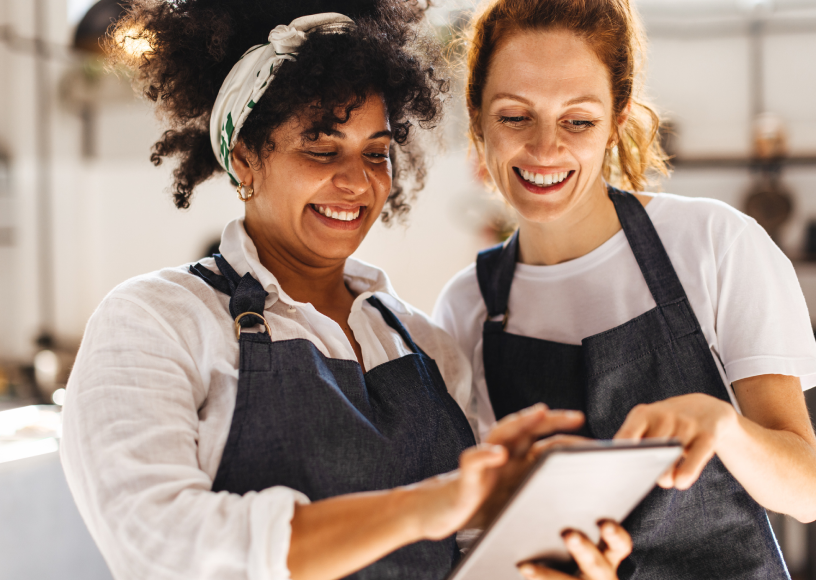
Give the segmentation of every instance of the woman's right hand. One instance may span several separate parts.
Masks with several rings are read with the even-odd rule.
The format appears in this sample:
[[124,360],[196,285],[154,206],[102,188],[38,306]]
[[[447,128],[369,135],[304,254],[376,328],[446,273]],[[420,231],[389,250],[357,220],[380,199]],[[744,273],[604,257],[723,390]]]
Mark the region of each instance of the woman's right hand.
[[[591,543],[583,534],[573,531],[564,534],[564,540],[567,548],[575,561],[578,565],[581,573],[580,578],[587,580],[618,580],[617,569],[621,562],[631,553],[632,543],[630,535],[619,524],[609,521],[604,521],[599,524],[602,540],[598,546]],[[574,580],[574,577],[543,566],[531,563],[524,563],[518,569],[527,580]]]
[[465,450],[460,457],[460,468],[456,471],[429,479],[412,486],[413,512],[417,518],[421,536],[430,539],[442,539],[465,527],[481,527],[490,521],[523,478],[532,463],[541,452],[555,445],[572,443],[576,438],[560,436],[538,441],[541,437],[558,432],[575,430],[583,424],[583,414],[573,411],[554,411],[540,404],[503,418],[489,434],[484,444]]

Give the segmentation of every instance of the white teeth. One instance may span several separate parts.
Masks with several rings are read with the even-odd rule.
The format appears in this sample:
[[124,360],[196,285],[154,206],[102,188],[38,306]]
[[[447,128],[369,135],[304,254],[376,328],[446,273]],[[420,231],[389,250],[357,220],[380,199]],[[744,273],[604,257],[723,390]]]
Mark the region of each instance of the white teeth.
[[360,214],[361,208],[358,207],[355,211],[333,211],[327,206],[314,205],[315,209],[321,214],[327,217],[340,221],[352,221],[358,218]]
[[560,183],[563,181],[569,176],[569,172],[554,173],[546,174],[539,174],[527,171],[523,169],[519,169],[520,173],[525,180],[539,186],[548,186]]

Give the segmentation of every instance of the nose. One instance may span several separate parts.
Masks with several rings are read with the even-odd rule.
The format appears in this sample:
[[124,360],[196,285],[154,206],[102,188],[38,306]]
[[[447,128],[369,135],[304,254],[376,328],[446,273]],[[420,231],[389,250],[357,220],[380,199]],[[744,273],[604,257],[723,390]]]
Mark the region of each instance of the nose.
[[367,172],[367,169],[363,160],[350,158],[338,166],[338,170],[335,174],[332,181],[335,186],[355,196],[361,195],[368,191],[371,187],[371,181]]
[[560,143],[557,126],[544,125],[537,131],[536,131],[531,141],[528,142],[526,147],[529,153],[543,166],[550,165],[555,165],[559,155],[560,147]]

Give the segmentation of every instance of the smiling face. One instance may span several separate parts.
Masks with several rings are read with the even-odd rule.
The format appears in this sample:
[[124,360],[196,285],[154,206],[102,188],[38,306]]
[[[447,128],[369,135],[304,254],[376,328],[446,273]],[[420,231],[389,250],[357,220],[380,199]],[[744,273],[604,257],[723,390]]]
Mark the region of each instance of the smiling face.
[[613,137],[614,121],[609,72],[586,42],[569,30],[523,31],[510,35],[497,49],[491,61],[483,94],[479,127],[483,140],[485,165],[496,186],[519,214],[521,222],[547,223],[567,217],[583,210],[588,211],[605,196],[602,174],[605,152]]
[[237,146],[234,156],[240,179],[252,184],[255,194],[246,207],[245,228],[254,242],[272,250],[277,254],[311,267],[323,267],[345,259],[357,249],[381,213],[391,189],[392,168],[389,156],[391,133],[384,103],[378,96],[370,96],[362,107],[354,111],[347,122],[337,126],[330,135],[321,134],[315,142],[307,138],[308,125],[299,119],[291,119],[274,131],[275,151],[260,165],[241,161],[246,149]]

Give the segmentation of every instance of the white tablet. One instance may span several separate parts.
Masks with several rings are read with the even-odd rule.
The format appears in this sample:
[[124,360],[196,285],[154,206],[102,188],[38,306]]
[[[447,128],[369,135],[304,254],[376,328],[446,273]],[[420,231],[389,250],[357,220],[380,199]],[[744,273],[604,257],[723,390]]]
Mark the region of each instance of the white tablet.
[[568,528],[580,531],[596,544],[599,540],[598,520],[622,521],[653,488],[657,480],[680,456],[682,448],[679,442],[662,439],[639,441],[598,441],[579,446],[552,449],[542,456],[502,511],[475,543],[449,576],[448,580],[507,580],[521,577],[516,568],[519,563],[538,559],[558,569],[558,562],[568,563],[572,561],[564,545],[561,533]]

